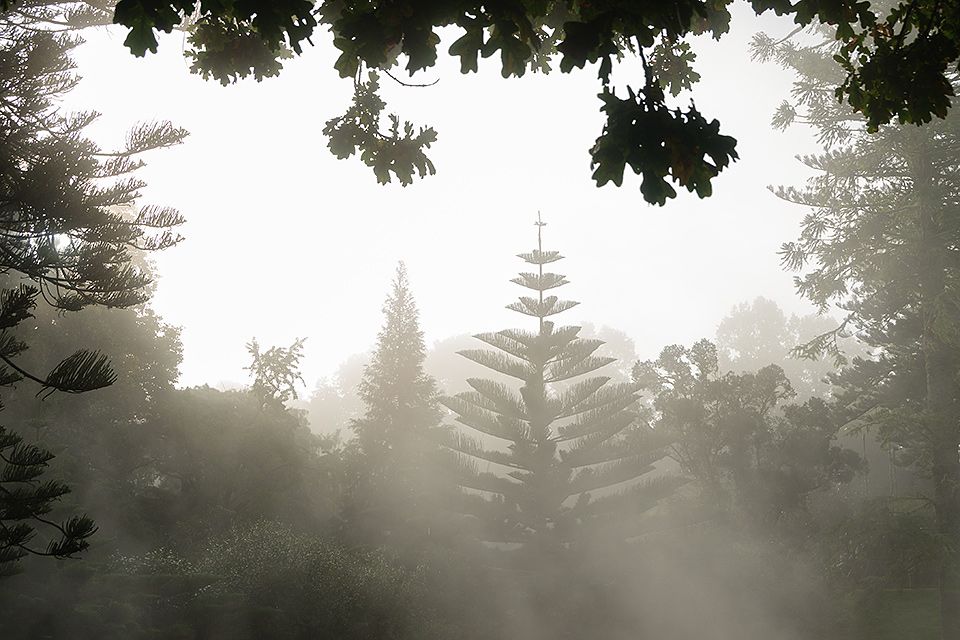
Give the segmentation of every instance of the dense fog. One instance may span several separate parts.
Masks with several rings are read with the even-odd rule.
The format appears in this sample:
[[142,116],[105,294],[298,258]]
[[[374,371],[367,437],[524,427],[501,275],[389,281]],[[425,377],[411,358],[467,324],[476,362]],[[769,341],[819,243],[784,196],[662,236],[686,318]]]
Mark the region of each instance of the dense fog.
[[960,13],[934,0],[818,5],[721,1],[449,3],[303,1],[205,3],[153,0],[0,2],[0,639],[205,638],[823,640],[960,638],[960,114],[955,107]]

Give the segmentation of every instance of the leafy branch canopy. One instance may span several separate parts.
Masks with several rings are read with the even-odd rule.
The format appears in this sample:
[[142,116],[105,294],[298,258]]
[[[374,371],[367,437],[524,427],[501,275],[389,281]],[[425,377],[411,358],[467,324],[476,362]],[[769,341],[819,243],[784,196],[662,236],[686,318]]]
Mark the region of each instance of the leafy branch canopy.
[[[662,204],[676,195],[675,184],[706,198],[712,193],[711,180],[737,157],[734,138],[719,134],[719,122],[704,117],[691,102],[688,110],[668,107],[663,87],[675,96],[699,80],[687,38],[704,33],[718,39],[729,30],[731,0],[654,0],[642,3],[617,0],[390,1],[350,0],[119,0],[113,20],[129,29],[125,43],[136,56],[158,50],[157,32],[188,28],[193,71],[226,84],[253,74],[257,79],[278,75],[282,59],[300,53],[322,25],[328,28],[340,55],[334,66],[343,78],[353,78],[359,95],[376,90],[360,80],[363,68],[386,71],[402,63],[409,75],[433,67],[438,61],[441,28],[453,30],[456,36],[447,53],[459,59],[462,73],[477,72],[478,58],[499,55],[503,77],[521,77],[528,71],[548,72],[558,63],[562,73],[597,63],[606,125],[591,152],[594,179],[599,186],[611,181],[619,185],[626,165],[642,177],[642,194],[648,202]],[[748,0],[755,12],[792,16],[798,25],[827,24],[840,46],[835,58],[846,74],[834,94],[865,115],[872,129],[892,121],[921,124],[946,114],[954,91],[949,80],[960,54],[960,5],[940,0],[911,0],[894,5],[863,0]],[[383,183],[393,173],[406,186],[415,174],[434,173],[423,151],[435,140],[435,132],[426,127],[416,136],[410,124],[400,136],[396,119],[391,134],[383,135],[377,122],[347,128],[356,144],[343,142],[349,113],[326,124],[332,151],[342,158],[355,146]],[[626,87],[627,98],[616,98],[609,81],[614,62],[626,56],[640,56],[646,71],[641,87]]]

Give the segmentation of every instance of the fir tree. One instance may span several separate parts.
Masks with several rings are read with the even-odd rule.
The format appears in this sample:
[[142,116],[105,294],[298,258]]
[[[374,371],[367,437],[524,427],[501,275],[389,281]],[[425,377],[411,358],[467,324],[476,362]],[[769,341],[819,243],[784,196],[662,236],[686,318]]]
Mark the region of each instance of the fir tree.
[[461,350],[463,356],[494,371],[520,381],[519,393],[502,383],[473,377],[467,381],[473,390],[442,399],[442,403],[457,414],[457,422],[479,436],[474,438],[458,430],[451,432],[445,444],[458,455],[458,483],[465,492],[467,510],[479,517],[486,527],[481,536],[491,542],[534,543],[539,549],[555,549],[578,538],[584,525],[608,523],[607,514],[641,513],[671,491],[677,481],[671,477],[647,482],[641,479],[665,453],[666,441],[638,420],[636,386],[630,383],[611,383],[608,375],[584,376],[616,361],[596,354],[603,341],[578,337],[580,326],[556,326],[550,318],[578,304],[546,293],[567,283],[565,276],[544,271],[544,266],[563,258],[557,251],[543,251],[541,234],[544,223],[538,220],[538,248],[518,256],[536,270],[522,273],[511,281],[535,292],[535,297],[523,296],[507,308],[537,320],[537,330],[507,330],[474,336],[497,350]]
[[366,408],[365,413],[351,425],[355,433],[359,467],[351,507],[363,526],[376,538],[385,533],[394,533],[399,529],[423,531],[430,507],[430,498],[436,494],[430,486],[430,470],[435,449],[433,433],[438,428],[440,417],[435,380],[424,372],[425,347],[416,305],[410,289],[405,266],[399,263],[391,290],[383,306],[384,321],[370,363],[365,367],[358,393]]

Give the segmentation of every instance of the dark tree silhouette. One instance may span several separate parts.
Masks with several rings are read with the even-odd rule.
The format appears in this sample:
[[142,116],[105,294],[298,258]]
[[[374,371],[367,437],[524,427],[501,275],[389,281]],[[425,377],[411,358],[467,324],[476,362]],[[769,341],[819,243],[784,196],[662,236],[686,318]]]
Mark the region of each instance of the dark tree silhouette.
[[[39,447],[24,443],[20,436],[0,426],[0,537],[0,576],[16,572],[18,560],[29,554],[62,558],[71,557],[87,548],[87,539],[95,533],[96,528],[92,520],[86,516],[75,516],[59,523],[47,518],[55,502],[70,491],[63,483],[49,480],[40,481],[45,469],[53,454]],[[33,545],[38,526],[50,528],[59,534],[42,547]]]
[[255,338],[245,346],[252,360],[247,368],[253,379],[251,391],[260,402],[262,407],[283,409],[288,402],[299,398],[296,389],[297,382],[304,384],[299,367],[305,338],[297,339],[288,347],[273,346],[263,351]]
[[640,513],[673,490],[678,480],[667,477],[643,482],[641,477],[653,470],[653,463],[665,456],[666,440],[638,421],[636,386],[631,383],[610,383],[610,376],[600,375],[580,378],[616,361],[596,354],[603,341],[578,337],[580,326],[556,326],[550,318],[578,304],[558,298],[549,292],[568,283],[564,276],[544,271],[544,267],[563,258],[557,251],[543,251],[541,237],[543,223],[538,221],[538,248],[519,256],[536,270],[519,274],[512,282],[535,292],[534,297],[524,296],[507,307],[537,321],[535,330],[508,330],[474,336],[497,350],[463,350],[459,354],[489,369],[521,381],[518,393],[505,384],[473,377],[467,381],[473,390],[444,398],[442,403],[457,414],[457,422],[479,436],[473,438],[458,430],[451,433],[446,445],[459,455],[459,484],[467,493],[466,509],[478,516],[486,527],[481,536],[491,541],[530,543],[540,550],[554,550],[581,537],[585,527],[609,525],[606,515]]
[[[802,159],[817,173],[804,188],[780,188],[776,193],[786,200],[808,207],[800,238],[783,246],[783,266],[798,273],[797,292],[824,309],[835,302],[847,313],[840,327],[810,343],[809,352],[830,351],[840,330],[854,331],[877,355],[876,360],[855,360],[855,371],[843,379],[849,418],[862,426],[879,425],[881,436],[931,477],[938,532],[941,539],[940,609],[943,638],[960,637],[960,558],[955,541],[960,540],[960,396],[956,382],[960,373],[960,299],[957,294],[960,277],[960,217],[955,213],[960,192],[960,121],[955,110],[945,119],[919,129],[884,126],[874,136],[866,133],[873,127],[854,112],[829,100],[830,88],[837,74],[828,62],[829,46],[799,47],[789,42],[777,45],[761,37],[755,52],[762,58],[773,58],[796,73],[796,103],[784,103],[775,120],[784,126],[797,119],[815,126],[827,148],[822,154]],[[952,87],[957,86],[958,76],[951,74]]]
[[[180,240],[170,229],[183,221],[173,209],[148,207],[135,211],[132,205],[144,183],[131,175],[142,166],[141,153],[179,143],[187,133],[166,122],[141,124],[130,131],[122,150],[103,150],[84,135],[85,128],[97,118],[96,112],[65,114],[57,103],[78,81],[70,55],[80,41],[69,29],[94,23],[104,8],[80,3],[25,3],[12,11],[6,3],[0,16],[0,270],[10,287],[0,292],[0,385],[12,385],[26,378],[39,385],[41,394],[86,392],[111,384],[116,378],[105,356],[97,351],[78,350],[44,375],[26,370],[17,360],[29,346],[17,336],[17,327],[32,315],[39,299],[65,313],[93,306],[121,308],[138,305],[148,298],[150,276],[135,265],[134,252],[164,249]],[[89,518],[77,517],[58,525],[44,517],[67,489],[59,482],[39,480],[52,455],[40,448],[24,444],[21,436],[5,431],[3,438],[2,505],[0,509],[4,571],[25,554],[36,551],[30,544],[37,522],[59,530],[62,537],[40,553],[65,557],[83,549],[94,528]]]
[[637,363],[634,369],[635,381],[651,394],[655,428],[672,435],[671,453],[686,473],[695,478],[712,510],[735,511],[742,520],[768,529],[806,508],[808,497],[816,491],[849,482],[862,465],[856,454],[833,443],[842,422],[836,412],[820,398],[813,398],[801,405],[786,404],[795,394],[790,381],[778,365],[768,365],[751,372],[721,371],[715,344],[703,339],[691,347],[668,345],[656,360]]
[[[547,72],[557,63],[563,73],[598,62],[602,107],[607,122],[591,153],[596,184],[621,183],[626,166],[642,176],[643,198],[658,205],[677,195],[672,183],[706,198],[712,191],[711,180],[736,157],[734,139],[720,134],[718,121],[707,121],[692,103],[688,109],[668,107],[665,90],[675,96],[698,80],[688,39],[702,33],[718,38],[729,30],[731,0],[658,0],[644,3],[555,1],[529,3],[423,2],[349,3],[338,0],[298,0],[238,2],[197,2],[193,0],[119,0],[114,20],[130,29],[125,43],[138,56],[157,49],[156,33],[184,25],[190,31],[192,70],[225,83],[253,74],[258,79],[280,73],[282,59],[302,52],[303,42],[311,42],[320,24],[329,29],[340,55],[334,66],[343,78],[353,78],[357,98],[344,117],[331,120],[326,128],[332,152],[343,158],[357,152],[384,183],[393,172],[403,185],[411,182],[413,173],[433,173],[433,166],[423,152],[437,138],[433,129],[401,125],[395,115],[385,131],[379,118],[385,105],[376,93],[378,76],[363,80],[363,68],[390,73],[402,54],[410,75],[437,64],[440,28],[452,29],[457,37],[447,52],[460,60],[462,73],[477,72],[478,58],[499,54],[503,77],[522,76],[529,70]],[[872,129],[891,121],[922,123],[946,115],[953,92],[948,76],[960,53],[960,11],[954,3],[931,0],[909,0],[889,10],[861,0],[750,0],[755,13],[791,14],[798,25],[827,24],[839,45],[835,58],[843,69],[835,95],[866,115]],[[627,87],[624,98],[615,94],[609,81],[614,62],[624,56],[638,56],[646,70],[643,86]]]

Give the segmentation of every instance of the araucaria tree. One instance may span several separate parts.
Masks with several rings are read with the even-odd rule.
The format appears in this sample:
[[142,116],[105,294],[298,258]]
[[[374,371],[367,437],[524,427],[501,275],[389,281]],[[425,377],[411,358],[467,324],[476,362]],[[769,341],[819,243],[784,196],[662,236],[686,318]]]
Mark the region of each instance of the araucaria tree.
[[[40,481],[53,454],[37,446],[25,443],[21,436],[0,426],[0,458],[3,462],[0,480],[0,577],[17,572],[19,559],[31,554],[61,558],[68,557],[87,548],[87,539],[95,533],[96,528],[92,520],[85,516],[74,516],[58,524],[47,517],[56,501],[69,492],[69,488],[60,481]],[[38,525],[45,525],[54,533],[44,546],[34,544]]]
[[[839,397],[850,413],[851,425],[878,426],[882,437],[905,463],[909,461],[931,478],[933,489],[930,502],[934,508],[941,548],[939,584],[943,639],[960,637],[960,460],[960,393],[957,382],[960,371],[960,216],[956,215],[960,192],[960,119],[954,109],[947,117],[920,128],[881,127],[874,135],[867,135],[871,123],[834,101],[828,84],[842,74],[826,57],[830,47],[800,48],[761,37],[755,42],[758,56],[771,57],[797,73],[794,104],[784,103],[776,119],[781,125],[800,119],[816,127],[828,151],[803,161],[818,173],[803,189],[780,189],[779,196],[810,208],[797,241],[783,245],[784,266],[798,272],[797,291],[824,309],[836,302],[847,312],[844,325],[871,347],[877,358],[857,361],[838,381],[843,390]],[[829,351],[839,330],[811,343],[810,351]],[[960,78],[950,73],[951,93],[960,83]]]
[[433,499],[436,493],[431,477],[433,454],[436,449],[434,433],[441,421],[435,382],[424,370],[425,348],[416,305],[410,289],[405,266],[399,263],[391,290],[383,306],[385,321],[370,362],[365,369],[358,393],[366,408],[365,413],[351,425],[356,434],[357,466],[348,519],[353,519],[376,538],[384,534],[395,535],[403,531],[421,534],[426,532]]
[[550,318],[577,305],[549,292],[567,283],[565,276],[545,271],[544,266],[563,259],[557,251],[543,251],[541,237],[543,223],[538,221],[538,245],[533,251],[519,255],[534,271],[521,273],[511,281],[534,292],[534,296],[522,296],[507,308],[537,320],[534,330],[505,330],[475,336],[497,350],[461,350],[461,355],[500,374],[520,381],[519,392],[501,382],[473,377],[467,381],[473,390],[442,399],[442,403],[457,414],[457,422],[478,436],[473,438],[459,430],[450,432],[446,445],[458,454],[458,481],[466,495],[466,510],[484,522],[481,538],[493,542],[514,542],[543,551],[557,550],[582,538],[586,527],[615,522],[603,517],[617,512],[617,524],[629,523],[626,511],[642,512],[672,490],[678,480],[669,477],[646,482],[641,479],[664,454],[665,440],[638,420],[636,387],[629,383],[611,384],[608,375],[587,376],[616,360],[596,354],[603,341],[578,337],[579,326],[557,326]]
[[[117,378],[104,355],[82,349],[67,357],[47,373],[32,372],[23,366],[22,356],[27,347],[17,330],[41,301],[67,313],[91,306],[123,308],[139,305],[149,298],[150,275],[135,265],[134,253],[170,247],[180,239],[171,229],[183,221],[173,209],[150,207],[137,211],[132,207],[144,183],[131,175],[142,166],[141,153],[179,143],[187,133],[165,121],[137,126],[129,133],[122,149],[105,151],[85,136],[85,130],[99,115],[93,112],[66,114],[59,105],[63,95],[78,83],[70,53],[81,42],[73,31],[102,21],[109,11],[97,3],[67,2],[0,3],[0,273],[8,276],[0,293],[0,386],[9,386],[27,379],[41,386],[41,392],[81,393],[109,385]],[[84,549],[95,527],[87,517],[73,517],[58,525],[49,515],[55,501],[68,491],[62,483],[40,479],[52,455],[39,447],[24,443],[19,435],[0,429],[0,573],[12,572],[18,560],[28,554],[67,556]],[[54,538],[44,547],[33,544],[39,528],[54,531]]]

